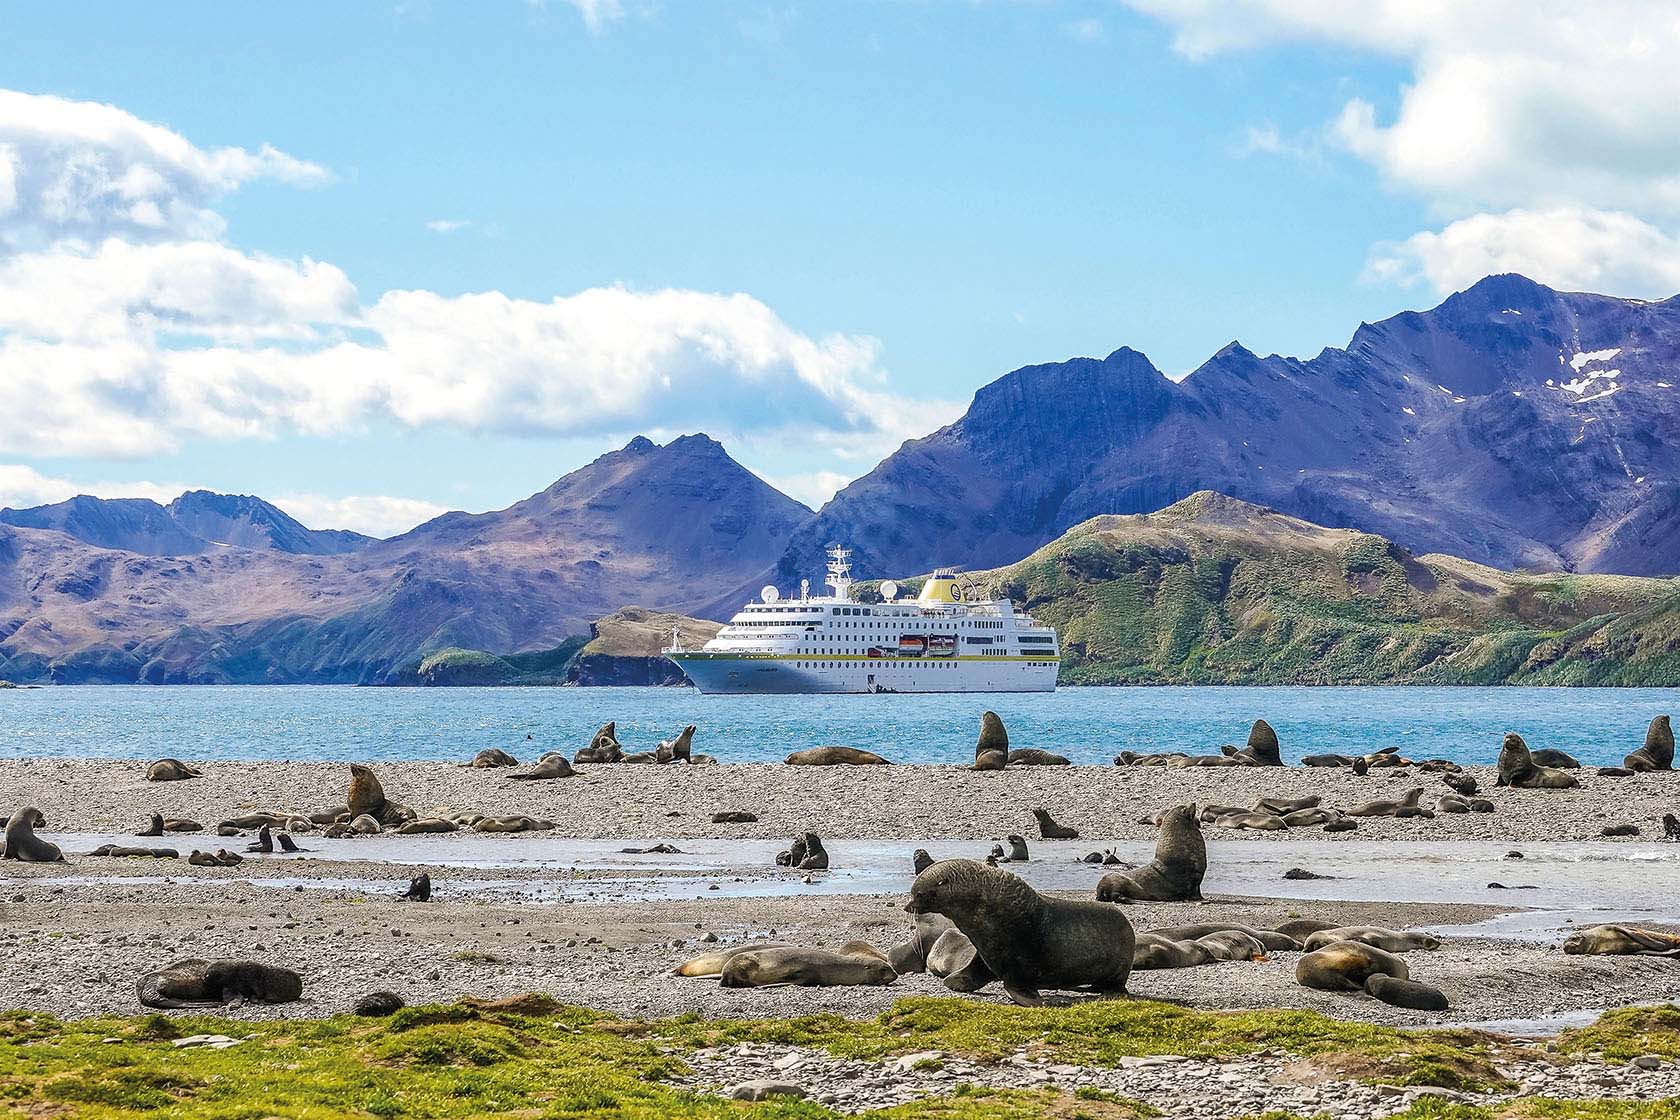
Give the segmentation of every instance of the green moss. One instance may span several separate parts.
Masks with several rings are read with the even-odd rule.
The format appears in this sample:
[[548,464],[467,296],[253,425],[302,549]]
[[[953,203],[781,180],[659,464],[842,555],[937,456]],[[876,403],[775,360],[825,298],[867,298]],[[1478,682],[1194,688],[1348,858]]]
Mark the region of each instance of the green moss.
[[1595,1053],[1615,1061],[1624,1061],[1644,1055],[1655,1055],[1670,1059],[1680,1059],[1680,1006],[1671,1004],[1653,1007],[1627,1007],[1606,1012],[1591,1026],[1565,1032],[1558,1040],[1558,1048],[1567,1053]]

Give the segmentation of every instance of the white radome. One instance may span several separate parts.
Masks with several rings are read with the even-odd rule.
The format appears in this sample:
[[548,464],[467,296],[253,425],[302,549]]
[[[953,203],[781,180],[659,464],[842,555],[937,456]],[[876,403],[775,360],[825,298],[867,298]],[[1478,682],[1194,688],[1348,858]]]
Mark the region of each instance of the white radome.
[[889,579],[881,582],[879,586],[880,597],[887,602],[893,602],[897,597],[899,588],[895,581]]
[[778,589],[773,585],[766,585],[761,591],[761,598],[764,603],[773,603],[778,601],[780,597]]

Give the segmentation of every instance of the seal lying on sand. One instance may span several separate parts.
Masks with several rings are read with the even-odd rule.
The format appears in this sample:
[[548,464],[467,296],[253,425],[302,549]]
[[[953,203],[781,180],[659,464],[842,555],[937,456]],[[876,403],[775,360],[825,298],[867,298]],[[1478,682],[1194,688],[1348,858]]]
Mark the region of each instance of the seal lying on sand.
[[1275,732],[1266,720],[1258,719],[1252,725],[1245,747],[1240,750],[1229,749],[1224,752],[1244,766],[1283,766],[1279,741]]
[[1299,942],[1314,933],[1327,929],[1338,928],[1337,923],[1313,919],[1293,919],[1273,927],[1274,931],[1293,938]]
[[1223,961],[1265,961],[1266,949],[1258,940],[1245,933],[1234,930],[1221,930],[1196,938],[1195,943],[1208,951],[1213,959]]
[[163,847],[153,848],[105,844],[87,854],[94,856],[142,858],[179,858],[179,853],[177,849]]
[[720,986],[728,988],[757,987],[782,984],[802,986],[862,986],[891,984],[898,977],[891,964],[869,946],[853,943],[836,952],[822,949],[787,946],[754,950],[733,954],[724,965],[720,975]]
[[252,960],[220,960],[184,959],[140,978],[136,985],[137,997],[144,1006],[163,1009],[221,1006],[238,1001],[272,1004],[291,1002],[301,998],[302,977],[292,970]]
[[1165,927],[1148,930],[1150,934],[1176,941],[1194,941],[1218,932],[1233,932],[1240,933],[1259,943],[1263,948],[1273,951],[1300,951],[1302,947],[1301,941],[1296,937],[1280,931],[1263,929],[1233,922],[1212,922],[1174,927]]
[[1623,761],[1623,767],[1636,772],[1672,771],[1675,751],[1675,741],[1669,715],[1659,715],[1650,722],[1642,748],[1626,756]]
[[478,752],[469,764],[469,768],[480,769],[490,769],[517,766],[519,761],[511,754],[499,748],[488,748]]
[[1134,971],[1185,968],[1210,963],[1215,959],[1209,948],[1193,940],[1179,941],[1154,933],[1142,933],[1135,936],[1133,964]]
[[541,757],[535,766],[529,771],[523,773],[507,775],[510,780],[546,780],[571,777],[576,776],[571,764],[560,752],[551,752]]
[[1528,747],[1519,734],[1506,732],[1498,758],[1498,772],[1497,785],[1526,789],[1553,789],[1576,788],[1580,785],[1575,777],[1562,770],[1536,764]]
[[776,941],[762,941],[718,948],[683,961],[672,970],[672,974],[686,977],[707,978],[720,976],[729,959],[737,954],[775,948],[789,947],[788,943]]
[[1381,973],[1366,977],[1363,986],[1366,993],[1388,1004],[1411,1009],[1430,1011],[1444,1011],[1450,1007],[1445,994],[1435,987],[1414,980],[1397,978]]
[[64,862],[64,855],[59,847],[36,836],[33,829],[45,826],[45,816],[38,808],[25,807],[10,815],[5,828],[3,849],[0,853],[0,858],[30,862]]
[[980,733],[976,745],[974,762],[971,769],[982,771],[1001,770],[1007,766],[1009,758],[1008,735],[1001,720],[993,711],[982,712]]
[[1290,826],[1278,815],[1262,811],[1245,811],[1223,814],[1215,819],[1213,823],[1217,827],[1254,830],[1285,830]]
[[1119,909],[1099,903],[1067,900],[1042,895],[1015,875],[968,860],[940,861],[916,878],[906,910],[911,914],[940,913],[951,919],[956,928],[972,943],[982,964],[1002,982],[1006,993],[1016,1003],[1031,1007],[1042,1003],[1041,990],[1088,988],[1104,994],[1124,993],[1131,966],[1135,940],[1131,924]]
[[1550,748],[1546,748],[1539,750],[1531,751],[1531,759],[1538,766],[1560,769],[1581,769],[1581,764],[1575,757],[1561,750]]
[[183,780],[203,776],[200,771],[176,759],[166,758],[153,762],[148,766],[145,777],[147,781],[159,782]]
[[1407,792],[1401,800],[1377,800],[1345,810],[1345,815],[1351,817],[1401,816],[1403,812],[1410,816],[1419,815],[1421,809],[1420,800],[1425,791],[1423,787],[1417,787]]
[[820,746],[790,753],[783,764],[801,766],[842,765],[890,765],[889,761],[881,756],[870,751],[844,746]]
[[1020,748],[1009,751],[1006,762],[1009,766],[1032,765],[1054,765],[1058,766],[1071,765],[1071,761],[1064,756],[1036,748]]
[[1057,824],[1051,817],[1047,810],[1039,808],[1032,811],[1043,839],[1050,840],[1078,839],[1080,835],[1077,830]]
[[1206,845],[1196,815],[1196,807],[1192,804],[1178,806],[1168,811],[1163,818],[1154,860],[1148,865],[1134,871],[1108,873],[1099,881],[1096,894],[1098,901],[1184,901],[1201,899],[1200,885],[1207,869]]
[[1421,933],[1396,931],[1374,926],[1359,926],[1355,927],[1338,927],[1313,933],[1305,939],[1304,947],[1309,953],[1339,941],[1355,941],[1382,949],[1391,953],[1401,953],[1418,950],[1435,950],[1440,948],[1441,941],[1433,936]]
[[1563,952],[1573,955],[1656,955],[1680,957],[1680,935],[1619,925],[1600,925],[1573,933],[1563,942]]
[[621,760],[624,752],[616,739],[616,721],[610,721],[597,730],[588,745],[577,752],[574,759],[575,763],[613,763]]
[[1304,955],[1297,964],[1296,977],[1301,986],[1330,991],[1353,991],[1362,989],[1368,977],[1379,973],[1403,980],[1409,979],[1409,970],[1401,958],[1376,947],[1354,941],[1339,941]]

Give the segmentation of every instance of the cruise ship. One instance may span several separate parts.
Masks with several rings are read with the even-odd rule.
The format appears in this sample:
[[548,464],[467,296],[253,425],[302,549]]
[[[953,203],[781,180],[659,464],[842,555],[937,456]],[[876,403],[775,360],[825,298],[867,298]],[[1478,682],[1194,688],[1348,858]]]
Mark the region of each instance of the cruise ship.
[[811,595],[808,581],[803,581],[797,598],[783,599],[775,586],[764,587],[759,600],[745,605],[715,637],[698,650],[685,650],[676,634],[666,654],[701,692],[710,694],[1006,692],[1054,691],[1059,667],[1059,645],[1055,631],[1015,608],[1011,600],[984,598],[952,569],[935,570],[914,599],[899,598],[897,585],[888,580],[880,584],[880,603],[860,603],[851,597],[850,550],[836,547],[828,549],[828,595]]

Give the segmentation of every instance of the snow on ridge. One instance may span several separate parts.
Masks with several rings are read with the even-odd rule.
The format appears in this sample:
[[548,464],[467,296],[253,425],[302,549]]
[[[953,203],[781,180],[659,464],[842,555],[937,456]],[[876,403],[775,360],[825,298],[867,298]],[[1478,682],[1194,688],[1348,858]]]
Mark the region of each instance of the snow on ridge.
[[1577,353],[1570,359],[1570,366],[1578,372],[1586,365],[1595,362],[1602,362],[1610,360],[1621,352],[1620,346],[1603,350]]

